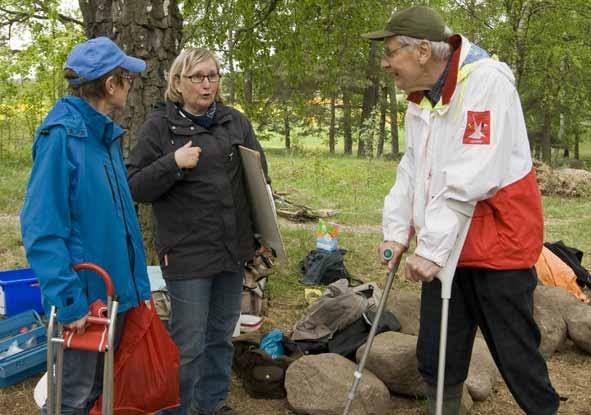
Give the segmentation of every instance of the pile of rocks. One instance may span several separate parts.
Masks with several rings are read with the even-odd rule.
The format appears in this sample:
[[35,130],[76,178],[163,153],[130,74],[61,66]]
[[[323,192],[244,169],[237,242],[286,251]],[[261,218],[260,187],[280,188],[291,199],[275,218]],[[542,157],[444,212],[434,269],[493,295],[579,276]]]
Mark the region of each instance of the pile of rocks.
[[[402,326],[401,332],[387,332],[376,336],[368,358],[356,398],[352,406],[351,415],[383,414],[392,412],[390,393],[409,396],[416,399],[425,397],[425,385],[417,369],[416,345],[419,323],[420,297],[418,293],[399,291],[391,294],[388,307],[398,318]],[[312,415],[340,415],[343,411],[356,367],[355,363],[337,354],[322,354],[302,357],[291,364],[286,375],[285,384],[289,404],[296,413]],[[535,292],[535,318],[540,328],[542,339],[540,350],[547,358],[563,346],[568,338],[582,350],[591,354],[591,306],[581,303],[561,288],[538,286]],[[474,346],[468,377],[465,383],[462,413],[468,413],[474,401],[481,401],[488,398],[500,376],[493,359],[483,339],[477,336]],[[364,349],[363,345],[357,352],[357,361],[361,359]]]

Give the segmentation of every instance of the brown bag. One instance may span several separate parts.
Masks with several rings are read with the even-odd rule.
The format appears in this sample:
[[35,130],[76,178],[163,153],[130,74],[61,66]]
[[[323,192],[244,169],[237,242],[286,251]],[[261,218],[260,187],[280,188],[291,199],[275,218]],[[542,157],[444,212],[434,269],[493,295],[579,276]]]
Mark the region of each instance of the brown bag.
[[255,283],[254,288],[247,287],[246,284],[243,288],[241,308],[241,313],[259,316],[261,315],[264,309],[265,303],[266,298],[264,289],[266,282],[266,278],[263,278]]

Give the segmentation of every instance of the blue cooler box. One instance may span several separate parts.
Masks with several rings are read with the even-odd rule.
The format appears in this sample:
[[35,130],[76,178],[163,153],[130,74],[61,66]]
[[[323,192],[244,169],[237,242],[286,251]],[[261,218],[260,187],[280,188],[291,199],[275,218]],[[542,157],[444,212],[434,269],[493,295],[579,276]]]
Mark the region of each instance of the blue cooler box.
[[[0,389],[22,381],[28,377],[44,372],[46,370],[47,346],[46,328],[40,318],[38,313],[33,310],[29,310],[4,320],[0,320]],[[4,357],[5,352],[15,343],[23,350],[9,356]]]
[[30,268],[18,269],[0,272],[0,314],[6,316],[11,316],[24,311],[32,309],[40,313],[44,313],[41,302],[41,297],[39,283]]

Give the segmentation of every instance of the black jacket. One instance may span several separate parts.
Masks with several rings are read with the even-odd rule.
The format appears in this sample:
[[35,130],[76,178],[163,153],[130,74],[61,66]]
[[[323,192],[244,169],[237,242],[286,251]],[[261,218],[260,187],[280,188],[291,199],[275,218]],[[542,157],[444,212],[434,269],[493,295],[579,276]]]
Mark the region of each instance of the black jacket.
[[[251,124],[243,114],[233,108],[218,104],[214,124],[210,129],[206,129],[181,116],[174,104],[169,102],[166,106],[151,113],[139,132],[137,144],[130,153],[127,164],[129,185],[135,202],[152,203],[154,218],[154,239],[164,276],[168,279],[187,279],[211,276],[223,271],[236,271],[243,266],[244,261],[253,258],[255,249],[250,208],[248,203],[238,145],[242,145],[260,152],[264,170],[267,176],[267,166],[263,151],[254,134]],[[174,159],[174,152],[190,140],[202,149],[197,167],[189,170],[179,170]]]

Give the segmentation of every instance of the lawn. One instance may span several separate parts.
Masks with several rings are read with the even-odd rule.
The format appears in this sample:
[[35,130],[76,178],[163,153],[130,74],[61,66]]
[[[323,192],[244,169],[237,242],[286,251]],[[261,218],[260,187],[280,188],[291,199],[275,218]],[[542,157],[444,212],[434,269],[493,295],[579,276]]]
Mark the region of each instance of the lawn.
[[[322,138],[290,153],[282,149],[278,136],[265,143],[274,190],[285,194],[289,200],[316,208],[336,209],[337,215],[330,219],[342,225],[339,246],[347,250],[345,262],[350,273],[361,280],[375,280],[383,284],[385,273],[375,258],[376,246],[382,238],[380,228],[383,199],[393,183],[397,162],[378,159],[361,159],[340,154],[331,157],[322,149],[326,147]],[[269,300],[265,328],[276,327],[288,331],[304,310],[303,287],[299,283],[299,262],[315,245],[314,224],[299,225],[281,221],[281,229],[289,258],[278,266],[268,285]],[[18,214],[22,204],[30,167],[27,163],[1,161],[0,170],[0,270],[26,266],[19,229]],[[554,197],[544,197],[545,221],[545,240],[550,241],[562,240],[568,245],[575,246],[585,252],[584,265],[591,268],[591,200],[572,199],[565,200]],[[35,379],[0,391],[0,414],[29,415],[34,413],[31,394]],[[591,373],[589,358],[574,349],[551,357],[549,364],[553,381],[565,379],[582,372]],[[268,401],[260,402],[249,400],[237,381],[233,387],[231,401],[241,409],[256,408],[252,414],[276,415],[289,413],[285,401]],[[472,413],[484,415],[503,412],[508,415],[520,413],[500,380],[493,397],[484,402],[475,404]],[[570,391],[571,400],[563,405],[560,414],[579,414],[581,399],[586,400],[584,393]],[[423,405],[410,400],[399,414],[419,414]],[[394,289],[419,290],[419,285],[398,279]]]

